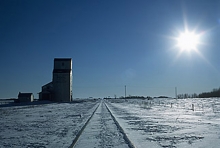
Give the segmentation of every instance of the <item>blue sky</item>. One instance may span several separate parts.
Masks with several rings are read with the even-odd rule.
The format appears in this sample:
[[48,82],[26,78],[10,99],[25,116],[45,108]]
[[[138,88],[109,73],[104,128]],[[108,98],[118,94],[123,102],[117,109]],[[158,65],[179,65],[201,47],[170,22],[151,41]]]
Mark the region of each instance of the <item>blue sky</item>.
[[[42,85],[52,81],[53,59],[59,57],[73,58],[73,97],[76,98],[124,96],[124,86],[127,85],[127,95],[132,95],[155,96],[164,95],[174,97],[175,93],[175,87],[178,87],[178,93],[200,93],[204,91],[209,91],[220,86],[220,48],[220,1],[216,0],[150,0],[140,0],[136,1],[130,0],[96,0],[92,1],[78,0],[66,0],[62,1],[56,0],[39,0],[35,1],[25,0],[0,0],[0,65],[1,69],[0,76],[0,98],[8,98],[17,97],[18,92],[33,92],[37,99]],[[186,24],[189,30],[193,30],[198,33],[202,33],[201,40],[202,44],[197,47],[199,52],[182,52],[180,55],[180,50],[175,47],[176,43],[175,37],[186,28]]]

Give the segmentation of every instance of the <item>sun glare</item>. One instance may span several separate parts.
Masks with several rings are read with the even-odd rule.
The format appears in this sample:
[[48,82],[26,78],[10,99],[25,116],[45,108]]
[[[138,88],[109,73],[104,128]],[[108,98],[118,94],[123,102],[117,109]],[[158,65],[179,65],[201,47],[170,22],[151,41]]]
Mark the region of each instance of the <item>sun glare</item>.
[[196,50],[197,48],[198,43],[199,45],[199,35],[194,33],[194,32],[185,31],[185,32],[180,33],[179,37],[177,39],[177,46],[183,51],[187,51]]
[[209,29],[205,30],[200,28],[200,24],[198,24],[195,26],[189,26],[185,14],[184,15],[183,21],[184,23],[181,28],[175,28],[173,31],[172,36],[166,36],[173,41],[170,50],[176,54],[173,59],[174,60],[173,63],[175,63],[180,57],[184,56],[184,61],[186,56],[187,58],[191,59],[193,59],[197,56],[201,57],[202,59],[210,65],[212,66],[210,62],[206,58],[203,54],[202,52],[205,50],[207,51],[204,46],[209,44],[205,41],[207,33],[213,29]]

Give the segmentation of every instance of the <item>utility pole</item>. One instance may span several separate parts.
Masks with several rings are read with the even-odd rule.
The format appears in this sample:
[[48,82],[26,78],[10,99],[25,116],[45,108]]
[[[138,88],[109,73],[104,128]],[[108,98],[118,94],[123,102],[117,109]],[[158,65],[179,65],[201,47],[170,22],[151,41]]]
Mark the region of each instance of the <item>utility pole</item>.
[[125,86],[125,99],[126,97],[126,84]]
[[177,100],[177,87],[175,87],[175,94]]

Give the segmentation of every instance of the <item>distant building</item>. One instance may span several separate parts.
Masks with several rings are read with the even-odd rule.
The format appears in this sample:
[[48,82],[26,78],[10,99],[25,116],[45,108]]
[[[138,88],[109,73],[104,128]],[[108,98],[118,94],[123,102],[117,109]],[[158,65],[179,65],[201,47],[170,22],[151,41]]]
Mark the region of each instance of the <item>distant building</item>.
[[23,93],[19,92],[18,97],[18,101],[21,102],[33,102],[34,101],[34,97],[33,93]]
[[41,91],[39,94],[39,99],[42,100],[48,100],[62,102],[68,102],[72,101],[72,59],[70,58],[55,58],[54,61],[54,65],[52,82],[49,83],[43,86]]

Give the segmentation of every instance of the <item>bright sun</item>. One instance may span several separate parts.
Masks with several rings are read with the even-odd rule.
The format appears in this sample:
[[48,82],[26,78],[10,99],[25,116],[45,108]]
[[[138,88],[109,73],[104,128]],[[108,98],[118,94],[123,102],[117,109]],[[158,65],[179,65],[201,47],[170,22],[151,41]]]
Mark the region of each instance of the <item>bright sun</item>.
[[177,39],[177,46],[183,51],[187,51],[196,50],[197,46],[199,43],[199,35],[194,33],[195,32],[190,32],[187,30],[184,32],[180,33],[179,37]]

